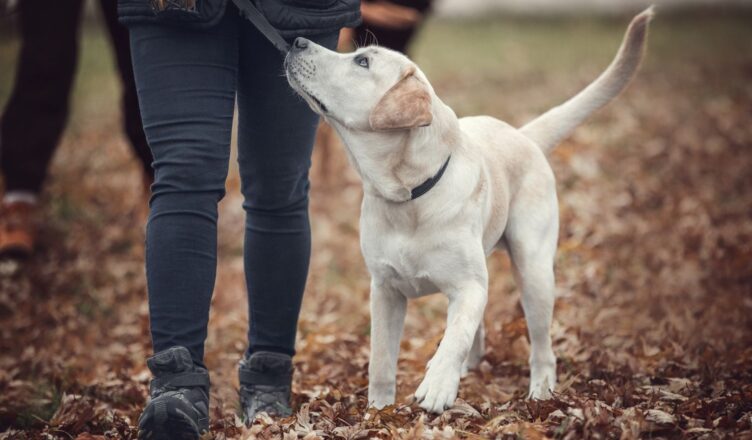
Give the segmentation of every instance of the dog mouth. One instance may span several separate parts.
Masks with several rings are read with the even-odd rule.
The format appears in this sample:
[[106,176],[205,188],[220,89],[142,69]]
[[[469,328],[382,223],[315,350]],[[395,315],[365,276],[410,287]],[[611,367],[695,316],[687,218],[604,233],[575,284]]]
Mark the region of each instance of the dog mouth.
[[297,78],[294,66],[287,65],[286,73],[289,80],[294,89],[307,101],[314,104],[322,113],[328,113],[328,109],[324,103],[314,94]]
[[314,95],[307,91],[303,91],[308,95],[308,97],[316,103],[323,113],[328,113],[328,110],[326,106],[322,103],[320,99],[319,99]]

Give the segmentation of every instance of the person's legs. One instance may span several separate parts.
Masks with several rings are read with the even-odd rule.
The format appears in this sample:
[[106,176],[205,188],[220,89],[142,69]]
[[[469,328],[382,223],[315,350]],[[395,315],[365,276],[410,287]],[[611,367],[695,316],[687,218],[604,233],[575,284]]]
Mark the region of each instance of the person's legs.
[[[311,244],[308,210],[308,172],[318,118],[303,100],[293,94],[284,76],[282,55],[249,23],[243,22],[240,29],[240,52],[238,92],[239,124],[238,138],[239,150],[238,155],[246,215],[246,227],[244,248],[245,270],[249,300],[249,353],[260,351],[271,351],[293,355],[297,322],[308,270]],[[333,49],[337,42],[337,33],[312,39]]]
[[202,365],[211,298],[215,283],[217,251],[217,203],[224,196],[236,87],[238,50],[237,39],[237,15],[230,12],[216,27],[206,31],[195,31],[156,25],[131,26],[130,33],[134,71],[144,127],[154,158],[155,179],[146,236],[146,267],[152,339],[155,353],[176,346],[187,347],[196,365]]
[[19,3],[22,44],[12,93],[0,121],[0,169],[4,178],[5,194],[0,201],[0,256],[27,257],[33,253],[36,239],[36,212],[37,196],[42,186],[50,160],[58,143],[67,119],[70,93],[74,76],[77,57],[77,37],[81,11],[81,0],[74,0],[63,2],[49,2],[42,0],[27,0]]
[[42,0],[24,0],[19,3],[22,43],[13,91],[0,121],[0,144],[2,148],[0,164],[5,181],[6,192],[27,192],[36,195],[41,188],[52,155],[58,143],[67,119],[69,100],[77,59],[77,38],[81,12],[81,0],[72,0],[63,2]]
[[103,16],[111,38],[118,71],[122,86],[122,103],[124,128],[133,150],[140,162],[145,176],[145,180],[150,183],[153,179],[152,156],[142,125],[131,60],[128,32],[127,28],[118,22],[117,11],[117,2],[113,0],[100,0]]

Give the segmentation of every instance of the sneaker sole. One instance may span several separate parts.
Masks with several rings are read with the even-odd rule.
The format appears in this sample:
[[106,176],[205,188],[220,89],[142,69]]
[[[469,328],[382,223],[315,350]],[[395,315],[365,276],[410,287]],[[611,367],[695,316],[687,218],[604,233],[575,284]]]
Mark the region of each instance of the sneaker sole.
[[144,415],[139,422],[138,440],[196,440],[200,439],[201,435],[199,428],[191,418],[178,409],[157,404],[149,413]]

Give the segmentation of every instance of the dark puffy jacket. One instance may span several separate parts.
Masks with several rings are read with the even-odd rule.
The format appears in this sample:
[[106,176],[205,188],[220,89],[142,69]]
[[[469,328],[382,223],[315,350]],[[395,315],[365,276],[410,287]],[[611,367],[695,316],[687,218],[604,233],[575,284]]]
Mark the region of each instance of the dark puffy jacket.
[[[315,35],[336,31],[343,27],[353,27],[360,24],[360,0],[251,0],[272,25],[286,38]],[[195,0],[197,13],[186,13],[182,11],[163,11],[157,16],[151,4],[153,0],[118,0],[118,12],[121,22],[127,25],[134,23],[162,23],[197,28],[211,27],[219,21],[227,6],[228,0]]]

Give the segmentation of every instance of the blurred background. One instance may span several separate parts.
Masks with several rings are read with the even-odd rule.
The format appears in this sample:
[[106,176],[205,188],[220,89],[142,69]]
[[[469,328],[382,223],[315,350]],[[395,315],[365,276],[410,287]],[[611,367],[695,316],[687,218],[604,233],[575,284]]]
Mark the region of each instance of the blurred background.
[[[752,436],[752,37],[752,2],[745,0],[663,0],[651,28],[646,59],[629,89],[553,151],[549,159],[557,176],[561,215],[553,347],[559,359],[559,396],[548,403],[526,403],[528,342],[517,290],[505,254],[489,259],[490,299],[486,314],[487,354],[480,368],[462,381],[460,395],[464,405],[447,416],[427,418],[409,404],[378,413],[366,411],[369,277],[358,248],[358,220],[362,189],[335,135],[322,124],[314,155],[311,202],[314,251],[300,326],[294,390],[298,414],[282,421],[264,420],[249,430],[238,425],[235,366],[244,349],[247,324],[242,257],[243,210],[234,160],[220,209],[219,264],[206,356],[213,382],[213,435],[217,438],[280,438],[283,434],[331,438],[396,437],[641,438],[715,438]],[[113,2],[20,0],[0,3],[0,108],[2,112],[2,160],[0,258],[0,438],[135,438],[134,424],[145,400],[149,374],[144,361],[150,353],[142,244],[149,185],[148,157],[129,85],[126,37],[111,19]],[[579,91],[606,67],[614,55],[631,16],[651,2],[638,0],[426,0],[363,3],[364,27],[342,32],[340,50],[375,43],[407,52],[424,70],[439,96],[460,116],[488,114],[518,126]],[[407,404],[442,334],[446,300],[437,296],[410,303],[398,374],[398,401]],[[29,7],[30,34],[22,34],[20,7]],[[33,49],[22,55],[22,35]]]

